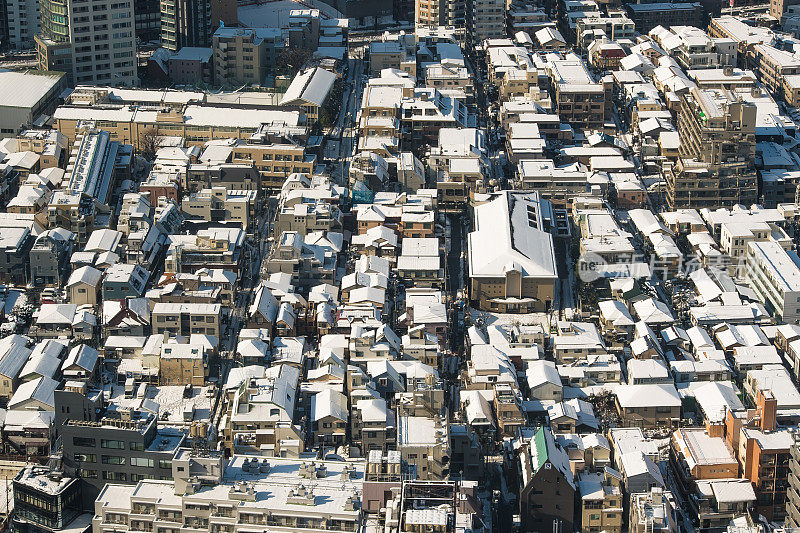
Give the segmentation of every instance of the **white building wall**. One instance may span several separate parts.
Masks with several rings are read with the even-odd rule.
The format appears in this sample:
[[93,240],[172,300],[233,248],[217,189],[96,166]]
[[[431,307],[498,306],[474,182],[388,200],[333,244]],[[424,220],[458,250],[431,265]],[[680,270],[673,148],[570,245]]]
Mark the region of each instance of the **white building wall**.
[[70,21],[70,33],[73,51],[73,78],[76,84],[100,84],[134,86],[137,80],[136,48],[133,0],[95,0],[91,2],[81,2],[71,1],[69,7]]
[[20,50],[35,48],[34,37],[40,30],[40,25],[39,4],[38,0],[6,0],[8,18],[9,46],[13,49]]

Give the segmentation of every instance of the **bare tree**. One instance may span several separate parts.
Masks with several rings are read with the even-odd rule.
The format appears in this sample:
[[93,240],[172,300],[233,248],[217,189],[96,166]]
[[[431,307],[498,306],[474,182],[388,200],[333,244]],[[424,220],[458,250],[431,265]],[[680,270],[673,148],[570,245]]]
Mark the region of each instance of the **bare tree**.
[[162,139],[155,128],[151,128],[141,133],[139,140],[139,152],[147,161],[151,161],[155,159],[156,153],[160,146]]
[[309,61],[313,54],[312,51],[305,48],[286,48],[278,55],[276,62],[276,69],[279,74],[293,75],[298,71]]

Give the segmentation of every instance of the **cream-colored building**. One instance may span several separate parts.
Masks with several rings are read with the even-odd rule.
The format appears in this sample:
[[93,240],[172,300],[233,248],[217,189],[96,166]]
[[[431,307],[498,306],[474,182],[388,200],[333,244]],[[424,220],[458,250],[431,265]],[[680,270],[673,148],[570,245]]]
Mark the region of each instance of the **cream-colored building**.
[[498,194],[489,201],[474,208],[475,230],[468,235],[468,264],[470,280],[470,299],[482,310],[511,313],[546,312],[552,305],[556,281],[558,277],[552,235],[545,229],[551,222],[547,220],[546,200],[541,200],[538,192],[516,193],[507,191]]
[[261,187],[271,190],[279,190],[289,175],[295,173],[312,175],[316,161],[316,155],[308,152],[304,146],[295,144],[274,143],[262,144],[245,141],[239,141],[233,146],[232,160],[233,164],[252,164],[258,171],[261,177]]
[[687,93],[682,95],[678,126],[680,136],[679,159],[667,174],[667,200],[671,209],[682,208],[712,208],[737,204],[750,205],[756,203],[758,195],[758,182],[754,166],[755,150],[756,106],[740,100],[729,91],[691,88]]
[[76,138],[79,124],[86,121],[93,121],[97,127],[107,131],[115,141],[131,144],[138,149],[151,137],[182,137],[188,145],[203,145],[208,141],[234,138],[247,139],[263,130],[267,132],[292,134],[302,139],[306,133],[306,117],[300,110],[250,109],[235,107],[217,107],[194,104],[189,104],[178,108],[156,110],[129,106],[94,106],[90,107],[73,105],[59,107],[54,113],[54,127],[72,141]]
[[242,28],[221,26],[214,34],[212,38],[214,78],[215,83],[220,84],[238,85],[247,84],[264,85],[266,78],[275,67],[278,55],[286,47],[286,40],[282,30],[278,28]]
[[210,222],[236,222],[242,225],[242,229],[246,231],[254,221],[256,211],[257,191],[251,190],[230,190],[223,187],[212,187],[192,194],[184,198],[181,203],[181,209],[186,216]]
[[161,352],[159,360],[159,379],[161,385],[184,385],[188,384],[200,387],[205,385],[208,374],[208,364],[207,353],[204,346],[200,344],[182,343],[164,343],[161,347]]
[[221,304],[185,303],[165,303],[159,302],[154,305],[151,314],[151,321],[154,333],[158,334],[169,333],[175,335],[188,336],[192,334],[199,334],[210,335],[220,339],[223,312]]

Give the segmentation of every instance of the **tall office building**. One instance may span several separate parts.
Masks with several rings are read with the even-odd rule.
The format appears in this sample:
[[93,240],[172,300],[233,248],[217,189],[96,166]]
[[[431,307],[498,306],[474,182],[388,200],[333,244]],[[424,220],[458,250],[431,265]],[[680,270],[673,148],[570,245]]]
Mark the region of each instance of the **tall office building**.
[[236,0],[171,0],[161,0],[160,8],[161,12],[161,35],[162,45],[169,50],[176,51],[186,46],[199,47],[207,47],[211,46],[212,37],[216,29],[222,25],[232,26],[238,21]]
[[155,41],[159,41],[161,34],[160,11],[160,4],[159,0],[134,0],[135,26],[135,34],[139,42],[143,43]]
[[40,0],[41,31],[36,37],[36,44],[39,69],[68,72],[72,84],[105,84],[115,86],[123,85],[128,86],[135,85],[137,78],[136,45],[134,30],[134,11],[132,2],[113,0]]
[[729,206],[736,204],[750,205],[756,202],[758,196],[756,171],[753,165],[756,151],[755,137],[756,107],[728,90],[693,88],[681,97],[678,127],[680,139],[679,158],[675,166],[665,172],[667,180],[667,200],[671,209]]

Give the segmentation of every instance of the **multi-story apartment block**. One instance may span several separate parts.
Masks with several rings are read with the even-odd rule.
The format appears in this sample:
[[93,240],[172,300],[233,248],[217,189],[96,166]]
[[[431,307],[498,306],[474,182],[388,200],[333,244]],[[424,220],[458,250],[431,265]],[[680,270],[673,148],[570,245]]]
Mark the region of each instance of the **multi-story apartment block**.
[[506,3],[502,0],[467,0],[466,5],[465,15],[467,26],[467,35],[476,43],[481,43],[487,39],[502,38],[506,36]]
[[398,412],[397,419],[397,435],[398,445],[402,458],[416,473],[417,478],[423,480],[437,480],[446,479],[449,473],[449,462],[450,448],[448,432],[450,426],[442,421],[440,417],[416,416],[403,412]]
[[260,174],[250,162],[241,164],[209,162],[189,165],[183,185],[183,190],[192,193],[198,193],[205,189],[220,186],[230,190],[243,191],[260,191]]
[[230,307],[233,303],[233,298],[237,276],[232,272],[219,269],[201,269],[193,273],[170,273],[164,274],[153,289],[147,292],[147,296],[153,301],[180,303],[219,303]]
[[54,113],[55,127],[71,141],[75,139],[82,124],[88,121],[93,121],[111,134],[119,142],[131,144],[139,150],[145,141],[155,135],[159,137],[182,137],[188,146],[204,145],[207,141],[233,138],[244,139],[262,135],[291,135],[300,140],[305,139],[307,132],[305,115],[299,110],[253,109],[238,107],[219,107],[202,104],[193,104],[157,111],[140,109],[137,105],[110,104],[101,106],[67,105],[59,107]]
[[289,205],[283,205],[278,212],[273,227],[274,235],[279,236],[288,231],[295,231],[305,237],[311,232],[322,231],[342,231],[343,216],[338,206],[325,202],[309,200]]
[[380,398],[357,400],[351,408],[350,422],[353,444],[359,446],[363,456],[376,451],[385,452],[396,443],[396,419],[393,411],[387,407],[386,401]]
[[414,19],[418,28],[422,27],[439,28],[444,26],[455,27],[463,27],[465,23],[465,12],[466,4],[465,0],[416,0],[414,3]]
[[148,411],[107,409],[104,402],[102,391],[77,384],[55,392],[56,417],[54,424],[62,443],[64,474],[78,477],[81,482],[82,507],[89,508],[108,482],[134,485],[142,479],[168,479],[171,475],[171,460],[185,438],[184,432],[169,428],[160,428],[156,415]]
[[423,65],[425,83],[428,87],[432,87],[443,90],[459,90],[469,97],[473,96],[474,83],[471,75],[465,65],[463,60],[459,59],[450,60],[446,59],[439,62],[431,63]]
[[315,154],[311,153],[302,145],[291,143],[267,143],[263,144],[244,141],[239,141],[233,148],[233,152],[231,157],[234,164],[252,164],[259,172],[261,179],[261,187],[273,191],[279,190],[290,175],[295,173],[312,175],[317,158]]
[[85,244],[96,225],[103,226],[109,221],[110,216],[108,203],[116,181],[130,175],[131,159],[124,154],[129,154],[131,147],[114,140],[108,132],[89,129],[80,131],[65,177],[67,187],[55,191],[51,198],[48,208],[48,224],[51,228],[62,227],[74,233],[79,244]]
[[69,231],[62,228],[57,228],[43,232],[38,236],[29,254],[31,279],[35,284],[59,285],[66,281],[69,269],[68,260],[72,253],[75,242],[75,236]]
[[415,9],[414,18],[416,24],[420,26],[425,26],[436,27],[446,24],[446,2],[441,0],[416,0],[414,4]]
[[769,44],[756,44],[748,49],[748,58],[751,68],[759,74],[760,81],[775,95],[784,98],[792,105],[800,104],[800,82],[797,75],[800,74],[800,60],[792,53],[776,48]]
[[225,448],[233,453],[243,453],[247,451],[266,450],[274,456],[283,456],[296,457],[303,448],[304,437],[301,427],[293,424],[300,376],[299,370],[294,365],[282,364],[267,368],[263,368],[252,378],[247,378],[243,383],[227,388],[227,413],[222,430]]
[[90,2],[75,0],[47,0],[40,2],[41,32],[36,38],[39,68],[43,70],[57,70],[65,72],[71,77],[72,83],[123,85],[131,86],[137,83],[136,42],[133,2],[120,2],[113,0],[94,0]]
[[650,492],[638,493],[631,494],[630,501],[629,526],[627,530],[631,533],[678,533],[676,503],[672,494],[659,487],[653,487]]
[[790,456],[788,480],[789,485],[787,493],[786,512],[787,512],[786,523],[787,527],[791,527],[796,528],[800,527],[800,442],[798,442],[798,436],[795,432],[793,435],[793,442],[790,448]]
[[39,166],[41,170],[56,167],[62,168],[69,154],[69,146],[67,138],[56,130],[34,129],[22,131],[15,139],[15,147],[17,152],[31,151],[39,155]]
[[703,8],[700,2],[659,2],[646,5],[638,4],[629,4],[625,6],[630,19],[634,22],[637,30],[642,33],[647,33],[656,26],[673,27],[692,24],[697,22],[698,18],[703,16]]
[[[184,386],[188,385],[201,387],[205,384],[208,377],[208,351],[202,344],[167,342],[162,344],[159,359],[159,383],[163,385],[173,385]],[[194,315],[189,318],[194,321]],[[180,304],[167,304],[171,305],[182,305]],[[203,328],[191,328],[199,330]]]
[[137,39],[141,42],[150,42],[160,40],[161,23],[160,8],[160,0],[134,0],[135,32]]
[[406,72],[412,76],[416,77],[416,43],[413,35],[395,35],[387,35],[381,40],[371,41],[369,45],[369,71],[371,76],[379,76],[384,69],[391,68]]
[[243,230],[247,231],[255,223],[255,216],[258,209],[257,202],[257,190],[232,190],[218,186],[207,189],[203,189],[184,198],[181,203],[181,209],[187,219],[193,218],[211,222],[235,222],[241,224]]
[[186,46],[197,47],[210,47],[213,33],[221,23],[227,26],[234,26],[238,20],[236,9],[237,5],[236,0],[217,0],[211,1],[205,0],[161,0],[160,8],[161,14],[161,38],[162,46],[175,52]]
[[582,49],[586,49],[593,39],[596,30],[602,30],[610,41],[618,41],[622,39],[630,39],[634,38],[635,32],[635,25],[633,21],[627,17],[613,17],[587,16],[576,21],[576,28],[577,42]]
[[302,235],[294,231],[286,231],[280,237],[268,256],[266,270],[268,274],[281,272],[291,274],[293,285],[304,290],[320,283],[333,283],[336,269],[336,256],[320,246],[306,244]]
[[[676,481],[683,494],[690,494],[688,509],[693,521],[701,531],[711,531],[724,527],[733,520],[747,516],[756,496],[749,481],[738,478],[739,464],[725,439],[720,435],[710,435],[705,428],[684,428],[676,431],[672,437],[670,449],[670,459]],[[721,430],[721,425],[711,426],[712,431]]]
[[689,25],[685,26],[675,25],[666,30],[667,24],[663,23],[650,32],[651,37],[686,70],[709,69],[736,65],[738,55],[735,43],[732,39],[724,38],[711,38],[701,29]]
[[212,41],[214,72],[214,80],[216,84],[241,85],[263,85],[268,75],[274,70],[278,56],[286,45],[286,38],[281,28],[237,28],[221,27],[214,33]]
[[80,481],[74,477],[64,476],[54,476],[49,468],[37,465],[28,465],[19,471],[13,479],[13,490],[14,514],[12,527],[14,531],[41,531],[58,530],[68,528],[82,512]]
[[760,386],[751,395],[756,408],[749,411],[727,411],[725,422],[725,438],[738,459],[740,476],[750,482],[755,494],[754,508],[757,513],[773,521],[783,521],[787,515],[787,496],[789,491],[790,451],[795,439],[792,430],[777,426],[778,400],[771,390]]
[[183,272],[194,272],[203,268],[217,268],[234,272],[238,272],[244,259],[245,253],[245,232],[239,228],[212,228],[198,231],[195,235],[169,235],[169,246],[165,260],[165,271],[174,273]]
[[174,474],[171,481],[146,480],[129,487],[110,484],[99,496],[95,505],[94,530],[98,533],[111,533],[122,524],[133,529],[154,529],[153,523],[167,524],[177,529],[185,527],[197,530],[238,532],[281,529],[294,532],[337,531],[359,531],[364,526],[360,503],[364,480],[364,462],[316,461],[282,458],[238,455],[226,460],[221,452],[195,452],[182,448],[172,461]]
[[624,501],[621,486],[621,481],[612,470],[606,469],[605,473],[581,473],[577,480],[581,498],[581,531],[587,532],[594,531],[604,531],[610,533],[622,533]]
[[175,335],[189,336],[193,334],[210,335],[219,338],[222,330],[222,324],[224,315],[222,306],[218,304],[184,303],[167,303],[157,302],[153,307],[151,314],[151,321],[154,333],[159,334],[169,333]]
[[691,88],[689,92],[681,96],[681,107],[678,126],[680,137],[679,159],[676,165],[667,172],[667,202],[672,209],[729,206],[737,204],[751,205],[757,201],[758,192],[756,175],[753,165],[755,148],[756,106],[738,99],[729,91]]
[[611,81],[596,82],[582,60],[574,55],[570,55],[563,59],[554,59],[548,63],[548,70],[551,81],[557,113],[563,121],[580,127],[602,129],[610,112],[612,85]]
[[767,241],[763,242],[748,242],[746,261],[745,276],[761,302],[771,311],[784,322],[791,323],[800,323],[800,259],[795,251],[786,251],[779,243]]
[[319,46],[321,21],[320,12],[318,9],[296,9],[290,11],[288,27],[288,44],[290,48],[297,49],[316,50]]
[[40,32],[40,17],[39,4],[41,3],[36,0],[6,0],[5,4],[8,27],[8,40],[6,44],[11,48],[21,50],[33,48],[35,43],[35,36]]

